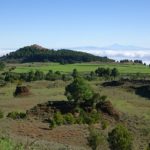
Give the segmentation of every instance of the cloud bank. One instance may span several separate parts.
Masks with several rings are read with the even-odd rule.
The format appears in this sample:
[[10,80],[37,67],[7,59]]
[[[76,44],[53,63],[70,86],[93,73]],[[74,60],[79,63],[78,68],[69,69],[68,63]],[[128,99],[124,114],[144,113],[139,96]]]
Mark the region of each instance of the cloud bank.
[[102,56],[106,56],[113,59],[118,60],[127,59],[136,60],[134,59],[139,59],[148,64],[150,63],[150,50],[80,50],[82,51],[90,53],[95,55]]

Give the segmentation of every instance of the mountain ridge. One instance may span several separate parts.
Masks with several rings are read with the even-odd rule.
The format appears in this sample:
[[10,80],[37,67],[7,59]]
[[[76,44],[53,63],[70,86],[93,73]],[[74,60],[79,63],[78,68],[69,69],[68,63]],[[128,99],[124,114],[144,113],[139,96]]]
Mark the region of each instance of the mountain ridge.
[[12,61],[17,62],[23,62],[21,63],[28,62],[43,62],[48,61],[52,62],[69,63],[83,62],[100,61],[105,62],[112,61],[110,62],[115,61],[105,57],[97,56],[89,53],[78,51],[76,51],[68,49],[59,49],[57,50],[45,48],[39,45],[35,44],[34,44],[30,46],[26,46],[15,51],[5,55],[1,57],[0,56],[0,60],[6,61],[8,62]]

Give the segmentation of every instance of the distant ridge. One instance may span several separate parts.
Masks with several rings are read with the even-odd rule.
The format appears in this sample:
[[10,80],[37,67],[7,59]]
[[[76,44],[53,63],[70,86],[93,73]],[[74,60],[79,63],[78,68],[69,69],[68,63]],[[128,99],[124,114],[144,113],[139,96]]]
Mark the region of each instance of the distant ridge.
[[28,62],[58,62],[63,64],[68,63],[85,62],[99,61],[102,62],[111,62],[115,61],[106,57],[102,57],[93,55],[85,52],[71,50],[67,49],[63,49],[57,50],[45,48],[39,45],[35,44],[34,44],[30,46],[26,46],[15,51],[5,55],[1,57],[0,58],[1,60],[9,62],[19,62],[23,63]]

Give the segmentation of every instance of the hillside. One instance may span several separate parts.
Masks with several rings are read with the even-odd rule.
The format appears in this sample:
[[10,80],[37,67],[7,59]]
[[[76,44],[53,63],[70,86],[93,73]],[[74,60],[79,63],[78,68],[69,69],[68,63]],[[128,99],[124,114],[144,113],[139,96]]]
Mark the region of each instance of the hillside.
[[2,60],[9,62],[23,62],[21,63],[30,62],[49,62],[47,61],[54,62],[59,62],[63,64],[66,63],[86,62],[97,61],[106,62],[110,62],[115,61],[107,58],[108,57],[102,57],[93,55],[88,53],[76,51],[65,49],[56,50],[44,48],[40,46],[35,44],[35,45],[28,46],[21,48],[20,49],[16,51],[6,55],[0,58]]

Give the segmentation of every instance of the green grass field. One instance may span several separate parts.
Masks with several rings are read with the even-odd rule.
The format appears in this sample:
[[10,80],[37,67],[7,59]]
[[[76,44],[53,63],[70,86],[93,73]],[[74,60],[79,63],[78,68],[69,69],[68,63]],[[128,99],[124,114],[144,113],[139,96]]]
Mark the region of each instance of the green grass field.
[[75,68],[80,72],[87,72],[94,71],[99,67],[103,67],[108,68],[106,67],[112,68],[117,67],[121,74],[122,72],[124,74],[129,73],[141,73],[150,74],[150,68],[147,66],[135,64],[127,64],[107,63],[96,64],[92,63],[79,63],[73,64],[61,65],[57,63],[27,63],[23,64],[15,64],[16,68],[14,71],[15,72],[19,73],[28,72],[32,70],[40,70],[44,72],[48,72],[49,70],[65,72],[73,72],[71,71]]

